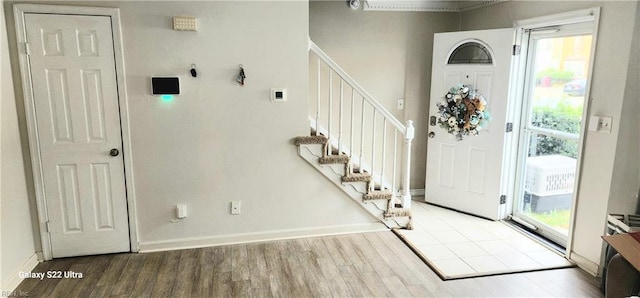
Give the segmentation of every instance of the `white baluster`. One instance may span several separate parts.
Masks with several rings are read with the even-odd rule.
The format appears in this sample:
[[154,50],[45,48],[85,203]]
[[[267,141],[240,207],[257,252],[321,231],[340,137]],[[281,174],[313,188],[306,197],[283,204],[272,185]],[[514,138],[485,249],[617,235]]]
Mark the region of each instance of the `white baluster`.
[[340,83],[340,93],[339,114],[339,123],[338,142],[337,146],[338,150],[338,155],[342,154],[341,153],[341,147],[343,132],[343,93],[344,89],[343,82],[344,82],[341,78]]
[[387,119],[383,117],[383,126],[382,153],[382,160],[380,172],[380,179],[381,189],[383,189],[384,176],[384,172],[386,160],[386,149],[387,145],[386,141],[387,137],[386,138],[387,132]]
[[365,102],[364,97],[362,101],[361,120],[361,126],[360,124],[361,132],[360,155],[359,158],[359,168],[360,174],[364,172],[363,168],[364,150],[364,140],[365,112]]
[[371,173],[370,173],[372,177],[371,190],[375,190],[375,186],[374,171],[376,156],[376,129],[375,131],[376,125],[376,111],[374,108],[373,112],[372,129],[372,150],[371,169]]
[[404,159],[403,168],[403,181],[402,200],[402,204],[403,208],[410,208],[411,204],[410,183],[410,173],[411,151],[411,144],[414,137],[415,129],[411,120],[408,120],[406,124],[406,131],[404,141],[404,146],[405,150],[403,155]]
[[[351,112],[350,125],[350,145],[349,150],[350,158],[354,157],[353,156],[354,144],[354,137],[353,133],[354,129],[354,116],[355,96],[355,92],[353,88],[352,87],[351,105],[351,109],[350,114]],[[352,174],[353,170],[351,166],[349,166]]]
[[317,65],[317,104],[316,116],[315,131],[316,135],[318,136],[320,135],[319,128],[320,117],[321,103],[321,87],[320,89],[321,83],[321,62],[319,57],[318,56]]
[[397,140],[398,130],[394,128],[394,142],[393,157],[392,172],[393,170],[392,179],[392,186],[391,190],[393,194],[393,199],[395,199],[396,195],[396,191],[397,161]]
[[327,156],[333,155],[332,154],[331,136],[332,118],[332,111],[333,103],[332,105],[333,92],[332,88],[333,84],[333,71],[329,69],[329,95],[328,97],[329,101],[328,120],[327,139],[328,137]]

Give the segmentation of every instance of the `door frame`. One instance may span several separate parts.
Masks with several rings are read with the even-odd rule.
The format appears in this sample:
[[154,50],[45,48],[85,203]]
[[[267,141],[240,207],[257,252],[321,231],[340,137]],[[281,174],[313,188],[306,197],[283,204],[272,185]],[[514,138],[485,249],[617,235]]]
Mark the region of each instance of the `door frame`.
[[16,34],[16,39],[27,126],[30,155],[33,174],[40,239],[42,246],[42,255],[44,260],[52,260],[51,238],[47,228],[48,217],[47,213],[43,177],[43,169],[36,123],[35,106],[29,62],[26,45],[25,13],[38,13],[72,15],[99,16],[110,16],[113,41],[116,78],[124,165],[125,190],[126,194],[129,231],[130,251],[135,252],[139,251],[134,184],[132,151],[128,103],[126,92],[123,45],[119,9],[115,8],[68,6],[32,4],[16,4],[13,6]]
[[579,143],[578,148],[577,168],[574,186],[568,235],[565,250],[565,257],[571,259],[571,255],[574,238],[575,222],[579,198],[581,171],[583,164],[583,155],[592,99],[590,95],[591,83],[595,59],[600,13],[600,7],[586,9],[516,21],[514,25],[515,35],[514,51],[516,46],[521,53],[516,58],[512,66],[514,68],[511,77],[510,98],[519,103],[512,111],[515,118],[513,131],[518,134],[515,138],[510,151],[516,153],[511,158],[512,162],[510,167],[511,179],[509,193],[511,214],[515,205],[516,196],[519,188],[515,184],[522,180],[523,173],[519,172],[518,150],[524,136],[519,134],[524,121],[523,116],[524,107],[521,101],[525,96],[527,85],[525,81],[527,69],[528,53],[528,40],[525,40],[525,30],[534,29],[591,21],[593,26],[592,35],[591,59],[589,63],[588,78],[585,90],[585,106],[583,110]]

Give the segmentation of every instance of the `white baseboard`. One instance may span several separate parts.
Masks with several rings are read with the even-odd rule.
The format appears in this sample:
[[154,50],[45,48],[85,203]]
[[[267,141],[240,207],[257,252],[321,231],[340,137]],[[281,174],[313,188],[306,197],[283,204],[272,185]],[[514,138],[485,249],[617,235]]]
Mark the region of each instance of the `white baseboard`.
[[38,255],[35,253],[25,261],[6,281],[2,281],[2,286],[1,284],[0,289],[3,293],[6,292],[10,292],[14,291],[23,280],[24,278],[20,278],[20,273],[31,272],[39,263]]
[[425,194],[425,189],[410,189],[410,192],[411,196],[424,196]]
[[228,235],[176,239],[160,241],[139,242],[140,253],[184,249],[188,249],[205,247],[247,243],[260,242],[313,237],[347,234],[367,232],[372,232],[387,231],[389,230],[383,223],[365,223],[367,224],[346,225],[299,229],[269,231],[265,232],[247,233]]
[[599,264],[593,262],[585,258],[574,252],[571,252],[570,256],[570,260],[574,261],[578,266],[579,267],[590,274],[596,277],[599,271]]

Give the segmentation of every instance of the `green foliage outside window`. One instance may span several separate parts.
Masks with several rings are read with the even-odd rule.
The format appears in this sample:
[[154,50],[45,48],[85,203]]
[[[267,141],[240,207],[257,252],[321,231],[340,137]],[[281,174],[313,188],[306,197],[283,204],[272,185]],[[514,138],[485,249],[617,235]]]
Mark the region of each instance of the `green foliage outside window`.
[[[582,107],[576,107],[561,103],[554,107],[542,106],[544,107],[534,107],[531,120],[533,126],[571,133],[580,134]],[[570,140],[566,140],[538,134],[536,140],[536,156],[544,155],[559,154],[569,157],[577,158],[578,150],[578,142]]]

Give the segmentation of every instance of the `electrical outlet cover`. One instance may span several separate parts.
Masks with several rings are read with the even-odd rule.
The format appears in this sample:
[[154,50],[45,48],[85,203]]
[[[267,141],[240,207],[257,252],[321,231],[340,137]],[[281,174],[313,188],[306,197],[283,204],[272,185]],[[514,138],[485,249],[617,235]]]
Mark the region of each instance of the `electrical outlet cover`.
[[187,216],[187,208],[186,204],[177,204],[176,207],[176,217],[179,219],[186,218]]
[[233,215],[237,215],[241,214],[241,202],[239,201],[232,201],[231,204],[231,214]]

